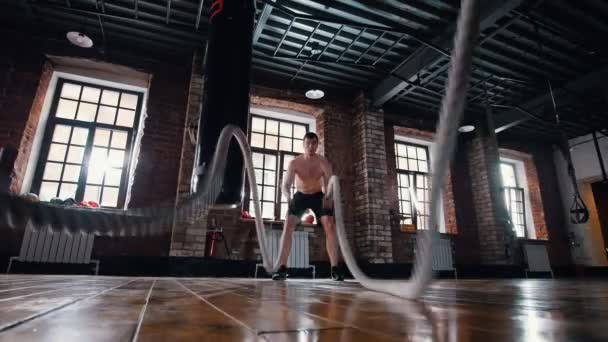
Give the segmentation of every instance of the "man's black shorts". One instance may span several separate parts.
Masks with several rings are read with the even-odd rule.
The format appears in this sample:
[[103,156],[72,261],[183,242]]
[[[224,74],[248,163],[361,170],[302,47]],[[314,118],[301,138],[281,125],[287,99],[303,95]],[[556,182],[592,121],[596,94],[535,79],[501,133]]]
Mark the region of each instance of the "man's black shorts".
[[296,192],[293,197],[289,204],[289,209],[288,211],[289,215],[293,215],[300,218],[307,209],[311,209],[313,212],[316,218],[320,219],[323,216],[333,216],[333,210],[330,208],[323,208],[323,202],[324,194],[320,192],[312,194],[305,194],[300,192]]

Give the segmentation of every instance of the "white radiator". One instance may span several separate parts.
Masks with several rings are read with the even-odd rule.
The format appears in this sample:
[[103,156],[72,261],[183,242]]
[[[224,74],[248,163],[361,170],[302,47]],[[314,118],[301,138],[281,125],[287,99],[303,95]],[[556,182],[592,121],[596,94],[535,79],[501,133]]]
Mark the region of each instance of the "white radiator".
[[550,273],[553,279],[553,274],[548,255],[547,250],[545,245],[529,244],[524,243],[523,245],[524,255],[528,266],[525,272],[527,277],[529,272],[546,272]]
[[45,263],[50,263],[95,264],[95,274],[98,275],[99,265],[99,260],[91,260],[91,256],[94,238],[94,234],[84,234],[79,232],[71,234],[63,230],[59,232],[54,232],[46,227],[35,231],[32,221],[28,221],[22,242],[19,256],[11,257],[7,269],[8,274],[12,266],[13,261]]
[[432,251],[432,269],[435,271],[453,271],[456,279],[457,277],[457,272],[454,266],[453,259],[452,244],[451,239],[447,238],[439,238],[437,241],[437,245],[433,246]]
[[[302,231],[295,231],[293,236],[291,252],[288,259],[287,268],[313,268],[313,279],[315,276],[315,266],[309,264],[309,259],[310,253],[308,232]],[[273,261],[277,260],[279,252],[280,241],[282,233],[282,230],[266,229],[269,244],[268,249]],[[255,276],[257,279],[258,268],[263,266],[261,264],[256,264]]]

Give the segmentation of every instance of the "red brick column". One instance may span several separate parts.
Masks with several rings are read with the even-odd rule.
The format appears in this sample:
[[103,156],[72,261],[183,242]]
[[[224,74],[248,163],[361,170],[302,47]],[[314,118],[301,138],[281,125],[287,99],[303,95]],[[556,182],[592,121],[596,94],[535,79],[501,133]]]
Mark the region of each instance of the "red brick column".
[[[190,79],[186,116],[182,140],[182,146],[175,204],[179,205],[180,201],[190,196],[191,179],[195,155],[195,146],[191,140],[191,132],[194,139],[196,139],[196,129],[200,112],[203,94],[203,63],[201,53],[195,52],[192,61],[192,71]],[[175,221],[173,226],[170,250],[170,256],[204,256],[204,251],[205,237],[207,226],[207,212],[202,211],[192,212],[191,217],[184,217]],[[235,211],[235,217],[239,216]]]
[[473,200],[479,239],[481,263],[486,264],[512,264],[514,260],[506,255],[505,248],[510,241],[513,233],[510,227],[506,222],[508,215],[501,191],[501,177],[499,163],[499,152],[493,122],[491,116],[485,115],[477,120],[476,125],[475,136],[466,146],[466,153],[469,163],[469,170]]
[[392,237],[389,215],[389,204],[385,194],[385,184],[387,177],[387,168],[385,142],[384,121],[384,114],[369,111],[367,101],[362,95],[355,100],[355,109],[353,123],[353,158],[355,175],[354,186],[354,219],[355,239],[359,257],[373,263],[389,263],[393,262]]

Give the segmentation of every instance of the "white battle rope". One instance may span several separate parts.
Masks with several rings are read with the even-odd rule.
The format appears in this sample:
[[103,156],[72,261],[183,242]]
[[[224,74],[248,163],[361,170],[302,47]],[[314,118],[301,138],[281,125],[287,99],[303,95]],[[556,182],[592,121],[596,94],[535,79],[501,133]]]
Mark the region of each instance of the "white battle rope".
[[[337,176],[332,176],[329,182],[326,197],[333,197],[336,224],[339,245],[346,263],[353,276],[366,288],[391,294],[405,298],[416,298],[420,296],[432,278],[432,257],[431,253],[432,241],[438,238],[437,225],[437,217],[440,195],[445,183],[446,171],[453,156],[457,133],[466,100],[473,53],[476,45],[479,27],[477,8],[477,0],[463,0],[458,22],[448,79],[446,95],[443,99],[435,143],[432,148],[433,159],[432,164],[430,223],[428,231],[418,231],[416,258],[411,279],[406,281],[375,280],[367,277],[358,266],[355,260],[346,235],[339,180]],[[210,168],[205,174],[201,191],[185,201],[178,207],[130,209],[116,215],[56,208],[44,204],[26,205],[14,197],[1,197],[0,207],[6,214],[6,220],[10,227],[15,227],[14,217],[35,217],[41,222],[46,224],[63,225],[65,230],[73,232],[80,231],[104,235],[156,235],[170,232],[173,219],[192,217],[194,213],[208,213],[209,205],[215,202],[221,190],[230,142],[233,137],[238,141],[244,160],[249,184],[257,184],[253,165],[251,149],[242,130],[236,126],[228,125],[221,132]],[[253,186],[251,191],[253,198],[256,230],[264,267],[269,272],[276,271],[279,266],[278,259],[273,263],[268,253],[267,241],[261,213],[257,186]]]
[[423,292],[432,278],[432,244],[438,239],[437,224],[441,192],[445,184],[446,171],[453,157],[457,136],[457,132],[465,106],[470,74],[470,69],[478,35],[479,27],[477,0],[463,0],[458,22],[448,79],[446,95],[443,99],[438,127],[431,153],[434,157],[432,163],[432,167],[430,215],[430,223],[427,231],[418,230],[417,235],[417,252],[411,278],[406,281],[382,280],[369,278],[362,272],[353,256],[346,234],[342,209],[339,179],[335,175],[330,178],[328,195],[333,197],[337,233],[340,247],[345,261],[354,278],[360,282],[362,286],[375,291],[379,291],[410,299],[418,298]]

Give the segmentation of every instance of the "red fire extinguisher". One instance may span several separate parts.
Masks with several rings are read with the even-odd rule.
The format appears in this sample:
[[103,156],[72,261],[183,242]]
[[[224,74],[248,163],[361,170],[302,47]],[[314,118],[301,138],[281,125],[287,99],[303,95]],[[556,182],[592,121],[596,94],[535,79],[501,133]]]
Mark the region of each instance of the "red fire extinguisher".
[[220,242],[224,241],[224,236],[221,228],[217,229],[211,229],[207,231],[206,236],[206,240],[204,253],[205,257],[216,257],[217,252],[217,248],[216,244]]

